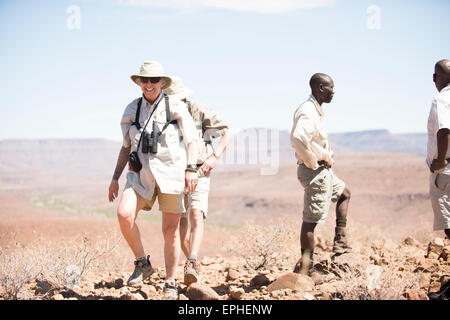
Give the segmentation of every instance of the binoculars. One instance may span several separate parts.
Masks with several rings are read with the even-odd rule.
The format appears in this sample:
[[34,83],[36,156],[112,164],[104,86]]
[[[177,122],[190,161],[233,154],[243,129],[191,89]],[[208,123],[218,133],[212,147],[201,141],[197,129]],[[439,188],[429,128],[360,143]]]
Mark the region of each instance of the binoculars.
[[142,153],[147,154],[145,153],[150,153],[154,154],[157,153],[158,141],[159,137],[161,133],[159,130],[159,128],[155,122],[153,120],[152,127],[152,132],[150,133],[144,130],[143,134],[142,145]]

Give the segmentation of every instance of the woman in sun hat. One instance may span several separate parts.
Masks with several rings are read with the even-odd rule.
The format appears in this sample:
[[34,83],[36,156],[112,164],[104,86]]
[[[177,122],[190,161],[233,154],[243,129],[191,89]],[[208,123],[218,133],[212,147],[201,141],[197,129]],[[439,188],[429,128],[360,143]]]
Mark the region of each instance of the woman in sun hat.
[[[203,219],[207,219],[208,205],[208,200],[210,184],[210,172],[216,165],[218,160],[226,148],[231,138],[231,133],[227,124],[218,117],[216,113],[202,103],[186,100],[192,95],[192,91],[185,87],[179,77],[175,76],[172,79],[172,85],[164,91],[172,98],[183,101],[192,116],[197,129],[198,140],[195,142],[198,146],[198,158],[196,163],[198,168],[198,184],[194,192],[189,194],[185,198],[186,207],[190,209],[181,215],[180,230],[181,248],[187,259],[185,263],[184,272],[184,280],[185,284],[189,285],[195,282],[200,282],[200,266],[197,259],[203,235]],[[215,149],[213,149],[211,139],[220,137],[220,141]],[[188,230],[188,218],[190,222],[190,230]]]
[[130,160],[130,168],[127,174],[127,181],[117,211],[120,228],[135,257],[135,270],[128,280],[128,286],[139,287],[154,271],[150,262],[150,256],[146,256],[135,220],[140,210],[150,210],[157,197],[162,217],[162,227],[165,244],[164,249],[166,272],[165,295],[166,299],[176,299],[178,295],[175,277],[180,252],[179,225],[180,216],[185,212],[184,201],[184,193],[185,186],[190,193],[195,190],[197,183],[196,161],[197,157],[197,138],[195,125],[185,105],[177,99],[169,98],[162,90],[170,86],[172,79],[164,73],[162,65],[155,61],[146,61],[141,67],[139,74],[132,74],[130,79],[141,88],[142,97],[133,100],[125,109],[121,122],[123,137],[123,143],[109,190],[109,201],[113,201],[117,197],[119,188],[118,180],[129,159],[130,153],[136,157],[142,168],[140,169],[134,160]]

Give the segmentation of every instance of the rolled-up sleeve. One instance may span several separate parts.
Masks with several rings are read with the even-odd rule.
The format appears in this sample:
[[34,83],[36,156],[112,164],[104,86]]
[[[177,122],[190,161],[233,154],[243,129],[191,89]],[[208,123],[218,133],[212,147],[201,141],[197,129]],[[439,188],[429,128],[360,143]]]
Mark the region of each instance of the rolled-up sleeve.
[[199,110],[203,113],[202,128],[203,131],[208,133],[211,138],[217,138],[223,135],[229,128],[228,124],[218,117],[216,113],[214,112],[204,104],[199,104]]
[[196,127],[192,118],[188,110],[184,105],[177,104],[175,105],[171,105],[172,110],[174,119],[177,120],[179,128],[182,132],[183,140],[187,146],[190,142],[198,141]]
[[299,117],[294,130],[293,135],[295,139],[297,139],[303,143],[308,149],[311,144],[312,138],[314,131],[314,125],[311,119],[306,114],[302,113]]
[[436,102],[436,109],[437,127],[437,131],[445,128],[450,129],[450,106],[448,102],[443,99],[438,98]]
[[123,147],[127,148],[131,146],[131,142],[129,134],[129,130],[134,120],[136,112],[137,106],[136,100],[132,102],[126,107],[124,112],[120,123],[123,137]]

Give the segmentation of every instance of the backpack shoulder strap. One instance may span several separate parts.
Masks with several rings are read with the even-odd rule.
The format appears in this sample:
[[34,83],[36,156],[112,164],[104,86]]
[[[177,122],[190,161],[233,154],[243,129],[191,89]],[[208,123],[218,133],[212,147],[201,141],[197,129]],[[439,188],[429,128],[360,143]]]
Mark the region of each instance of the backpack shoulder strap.
[[166,117],[166,123],[169,124],[176,124],[177,122],[178,121],[174,120],[172,115],[170,111],[170,108],[169,99],[168,95],[165,95],[165,99]]
[[135,119],[132,125],[135,125],[139,131],[141,128],[141,126],[139,122],[140,114],[140,110],[142,102],[142,97],[141,97],[138,102],[137,107],[136,113],[135,115]]

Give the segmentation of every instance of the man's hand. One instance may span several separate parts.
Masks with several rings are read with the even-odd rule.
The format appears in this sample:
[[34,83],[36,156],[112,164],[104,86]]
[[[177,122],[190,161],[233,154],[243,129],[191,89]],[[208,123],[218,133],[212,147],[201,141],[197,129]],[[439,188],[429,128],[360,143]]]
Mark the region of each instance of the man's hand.
[[185,173],[185,182],[186,186],[188,189],[189,193],[193,193],[195,191],[198,181],[198,176],[197,172],[187,171]]
[[217,159],[213,154],[206,159],[201,167],[201,169],[203,172],[206,177],[209,173],[210,173],[212,169],[214,169],[217,163]]
[[117,198],[119,189],[119,185],[118,180],[112,179],[109,188],[109,192],[108,196],[109,202],[112,202]]
[[444,168],[448,165],[448,159],[444,159],[443,162],[439,161],[438,159],[434,159],[431,164],[430,169],[430,170],[433,174],[436,171],[438,171]]
[[437,159],[433,160],[430,167],[430,171],[433,172],[438,171],[446,167],[450,159],[445,159],[449,145],[449,141],[450,131],[448,128],[443,128],[438,131],[436,135],[437,137]]

